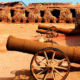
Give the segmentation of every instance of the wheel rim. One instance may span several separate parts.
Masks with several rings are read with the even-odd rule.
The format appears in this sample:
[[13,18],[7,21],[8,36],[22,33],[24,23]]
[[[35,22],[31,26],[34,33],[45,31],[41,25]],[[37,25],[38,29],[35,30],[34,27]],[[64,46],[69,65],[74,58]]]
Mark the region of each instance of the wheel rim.
[[[37,54],[35,54],[31,62],[31,69],[32,75],[33,75],[35,79],[40,80],[64,80],[67,76],[69,74],[70,66],[69,60],[67,56],[61,51],[58,49],[50,47],[46,48],[45,48],[37,52]],[[63,56],[59,59],[55,59],[55,56],[57,58],[61,57],[59,56]],[[35,60],[37,59],[37,62],[40,62],[38,64],[40,65],[37,65],[36,61]]]

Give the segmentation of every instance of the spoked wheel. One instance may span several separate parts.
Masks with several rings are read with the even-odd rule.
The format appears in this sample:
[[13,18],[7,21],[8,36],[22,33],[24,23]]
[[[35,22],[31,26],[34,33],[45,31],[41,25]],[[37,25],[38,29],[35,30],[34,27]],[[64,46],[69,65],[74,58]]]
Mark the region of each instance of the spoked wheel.
[[[44,48],[38,51],[33,57],[31,63],[30,69],[32,73],[32,74],[36,80],[62,80],[66,79],[67,75],[68,76],[70,68],[70,63],[68,58],[66,54],[60,50],[56,48],[50,47],[46,47],[48,48]],[[36,59],[37,61],[39,63],[36,63]]]
[[55,26],[53,26],[49,28],[46,32],[46,37],[49,38],[53,38],[58,37],[58,31]]

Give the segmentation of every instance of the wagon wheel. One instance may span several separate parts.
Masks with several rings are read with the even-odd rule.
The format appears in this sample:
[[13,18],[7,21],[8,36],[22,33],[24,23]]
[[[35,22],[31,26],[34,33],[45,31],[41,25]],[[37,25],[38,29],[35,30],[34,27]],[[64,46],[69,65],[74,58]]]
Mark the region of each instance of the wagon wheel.
[[54,38],[57,37],[58,37],[58,31],[55,26],[53,26],[49,28],[46,32],[46,37],[49,38],[53,38],[54,36]]
[[[32,74],[36,80],[62,80],[66,79],[67,75],[68,76],[70,68],[70,63],[68,58],[65,53],[60,50],[56,48],[50,47],[46,47],[48,48],[44,48],[38,51],[33,57],[31,63],[30,69]],[[37,65],[36,61],[35,63],[35,59],[37,59],[38,64],[41,64],[39,65]]]

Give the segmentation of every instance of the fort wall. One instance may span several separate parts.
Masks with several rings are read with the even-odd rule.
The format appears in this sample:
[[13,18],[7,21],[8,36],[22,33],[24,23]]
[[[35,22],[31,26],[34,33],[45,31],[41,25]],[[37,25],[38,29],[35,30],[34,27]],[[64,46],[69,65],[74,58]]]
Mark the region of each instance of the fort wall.
[[29,6],[25,7],[0,7],[0,22],[4,22],[17,23],[75,23],[78,13],[79,14],[80,9],[79,5],[80,7],[80,4],[73,5],[72,3],[33,3],[31,4],[30,2]]

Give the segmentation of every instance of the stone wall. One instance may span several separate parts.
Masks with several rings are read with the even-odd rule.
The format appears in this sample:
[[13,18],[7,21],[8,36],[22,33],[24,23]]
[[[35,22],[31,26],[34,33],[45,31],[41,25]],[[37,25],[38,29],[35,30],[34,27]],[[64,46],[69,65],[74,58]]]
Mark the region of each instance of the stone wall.
[[[80,8],[73,7],[72,4],[73,3],[48,3],[50,4],[46,3],[41,4],[43,3],[32,3],[34,4],[29,4],[29,6],[27,7],[4,7],[6,8],[0,7],[0,22],[4,22],[19,23],[75,23],[76,14],[80,9]],[[42,5],[44,5],[49,5],[46,7]],[[54,6],[57,5],[61,5],[60,7],[58,6]],[[37,7],[32,7],[35,5]]]
[[77,10],[76,17],[75,25],[75,29],[80,29],[80,10]]

